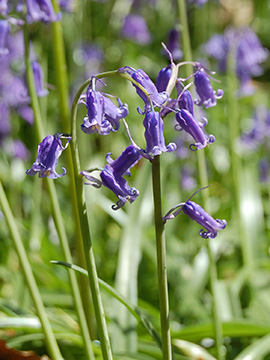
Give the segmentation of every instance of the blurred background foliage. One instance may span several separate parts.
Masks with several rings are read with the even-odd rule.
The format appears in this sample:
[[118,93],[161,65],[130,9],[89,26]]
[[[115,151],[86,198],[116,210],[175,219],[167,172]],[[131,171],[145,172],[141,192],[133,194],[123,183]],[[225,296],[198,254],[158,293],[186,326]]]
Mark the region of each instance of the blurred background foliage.
[[[270,49],[270,1],[210,0],[201,7],[188,1],[187,6],[193,59],[204,63],[216,73],[215,77],[221,81],[212,86],[224,89],[224,96],[215,107],[205,110],[209,123],[206,130],[216,136],[216,142],[204,150],[207,161],[210,189],[209,207],[214,218],[226,219],[229,225],[211,243],[217,264],[218,274],[218,306],[224,325],[224,345],[227,359],[234,359],[238,354],[270,331],[270,272],[269,249],[270,219],[269,177],[263,181],[260,176],[260,161],[264,158],[269,166],[269,138],[254,150],[246,149],[239,138],[236,146],[241,165],[239,172],[242,193],[235,193],[229,120],[228,97],[236,90],[231,88],[226,74],[221,74],[216,61],[208,57],[203,46],[213,34],[222,33],[229,26],[249,26],[255,31],[264,47]],[[94,74],[127,66],[143,69],[155,81],[159,70],[170,63],[162,51],[161,42],[168,43],[168,34],[173,29],[179,29],[181,47],[181,27],[177,2],[164,0],[138,1],[97,1],[81,0],[71,2],[69,12],[62,11],[62,19],[70,92],[70,104],[81,83]],[[35,159],[37,146],[32,126],[24,120],[12,108],[10,137],[0,144],[0,177],[3,182],[46,307],[66,359],[84,359],[79,331],[65,268],[51,264],[49,260],[62,260],[62,254],[51,213],[51,207],[45,185],[41,179],[26,177],[25,172]],[[121,293],[138,305],[155,327],[159,328],[158,296],[151,188],[150,163],[139,163],[133,170],[130,184],[140,190],[141,195],[135,203],[115,212],[110,209],[116,198],[106,189],[86,188],[88,211],[99,277],[116,288]],[[208,269],[209,264],[204,240],[198,234],[201,226],[182,215],[166,225],[169,289],[172,335],[173,339],[182,339],[202,345],[215,357]],[[46,352],[38,322],[31,325],[28,319],[36,319],[17,256],[11,245],[9,231],[3,218],[0,224],[1,251],[0,256],[0,334],[13,347],[20,349],[34,349],[39,355]],[[149,335],[143,326],[130,318],[124,307],[102,290],[111,339],[120,359],[161,359],[158,346]],[[200,185],[196,152],[184,151],[162,155],[162,168],[163,208],[165,212],[177,202],[185,201]],[[62,131],[55,86],[56,78],[50,25],[35,23],[30,26],[30,33],[36,55],[42,65],[50,94],[39,100],[47,135]],[[119,131],[108,136],[78,134],[78,142],[83,169],[105,165],[105,155],[110,151],[115,159],[130,142],[122,125]],[[269,106],[270,57],[263,64],[263,74],[251,80],[256,89],[252,95],[239,97],[234,94],[239,122],[239,135],[247,132],[252,125],[253,113],[258,106]],[[129,105],[130,113],[127,118],[134,141],[144,147],[142,120],[136,109],[144,105],[137,97],[133,87],[122,79],[113,78],[106,81],[107,87],[98,86],[102,91],[116,96]],[[69,196],[68,177],[56,180],[57,191],[75,264],[76,252],[72,214]],[[130,14],[143,16],[149,33],[143,41],[133,38],[126,38],[123,33],[124,18]],[[165,142],[184,141],[184,135],[173,130],[174,118],[172,114],[165,119]],[[22,140],[28,150],[23,160],[10,150],[10,143],[16,139]],[[78,114],[78,131],[85,113],[85,108],[81,105]],[[250,255],[248,264],[243,261],[243,247],[248,247]],[[180,359],[195,358],[177,350]],[[258,355],[256,359],[270,359],[268,352]],[[9,319],[20,319],[19,325],[9,325]],[[237,200],[240,196],[240,220],[237,214]],[[57,166],[65,166],[65,153]],[[200,203],[202,196],[199,192],[195,201]],[[96,338],[95,325],[91,334]]]

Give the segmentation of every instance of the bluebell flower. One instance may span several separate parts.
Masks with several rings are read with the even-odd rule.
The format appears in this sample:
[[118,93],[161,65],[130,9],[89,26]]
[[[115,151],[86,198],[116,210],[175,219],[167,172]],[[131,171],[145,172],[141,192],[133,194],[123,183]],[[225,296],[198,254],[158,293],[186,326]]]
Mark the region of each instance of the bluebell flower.
[[206,239],[208,238],[212,239],[216,237],[217,235],[217,231],[225,228],[227,224],[226,220],[215,219],[208,214],[201,206],[196,203],[192,201],[187,201],[184,205],[182,209],[185,214],[193,220],[194,220],[199,224],[203,226],[206,230],[205,232],[203,229],[199,231],[200,236]]
[[127,104],[123,104],[118,99],[119,107],[115,106],[110,99],[105,96],[100,92],[89,88],[86,94],[86,102],[83,102],[87,109],[87,116],[85,117],[81,126],[82,131],[88,134],[92,134],[96,132],[102,135],[107,135],[111,132],[118,131],[120,124],[120,120],[128,115],[128,108]]
[[98,91],[93,90],[88,88],[86,95],[86,102],[85,104],[87,108],[87,116],[85,117],[81,126],[82,131],[88,134],[96,133],[103,135],[107,135],[112,130],[112,126],[108,121],[104,121],[104,98],[103,94]]
[[[186,201],[188,202],[178,204],[171,209],[163,218],[164,224],[168,220],[176,217],[182,211],[190,218],[205,228],[200,230],[199,235],[206,239],[212,239],[216,237],[218,233],[218,230],[222,230],[228,225],[226,220],[215,219],[204,210],[201,206],[194,202],[190,200]],[[196,191],[191,197],[198,192]]]
[[209,76],[205,70],[205,68],[199,64],[198,63],[197,70],[194,76],[194,82],[196,89],[197,94],[199,95],[199,99],[198,99],[194,101],[196,105],[200,106],[204,105],[205,108],[214,107],[217,103],[217,99],[218,99],[222,98],[224,93],[222,89],[219,89],[216,91],[213,90],[211,83],[209,79]]
[[111,153],[106,154],[106,160],[109,165],[114,168],[114,169],[120,176],[131,175],[130,170],[131,167],[135,166],[140,159],[141,157],[137,147],[133,145],[130,145],[125,149],[119,157],[114,160],[110,157]]
[[161,106],[168,98],[168,94],[165,92],[159,92],[155,85],[149,77],[144,71],[140,69],[136,70],[127,66],[118,70],[121,72],[126,72],[130,74],[133,79],[143,87],[148,95],[148,97],[139,87],[132,83],[132,84],[136,89],[137,94],[140,96],[145,103],[147,108],[149,104],[149,98],[151,99],[153,106]]
[[39,62],[37,61],[32,61],[32,65],[33,73],[35,84],[36,92],[37,96],[42,97],[44,97],[48,95],[48,90],[44,88],[43,70]]
[[136,200],[139,194],[138,190],[134,188],[130,188],[127,182],[123,176],[127,174],[130,175],[129,171],[131,167],[135,165],[141,157],[135,146],[129,145],[117,159],[112,160],[109,155],[111,154],[107,154],[106,158],[108,163],[102,171],[100,175],[103,185],[110,189],[119,199],[117,203],[112,207],[115,211],[120,208],[128,201],[131,203]]
[[0,20],[0,57],[9,53],[9,51],[7,47],[7,43],[8,37],[10,30],[10,26],[7,20]]
[[27,13],[26,18],[28,23],[30,23],[42,21],[46,23],[54,22],[59,20],[61,18],[61,14],[60,13],[56,14],[55,13],[51,0],[26,0],[27,9]]
[[207,135],[203,132],[202,128],[207,124],[206,118],[204,123],[199,123],[195,118],[188,110],[184,109],[181,109],[177,112],[176,116],[177,126],[174,128],[179,131],[183,129],[185,131],[193,137],[195,141],[195,144],[191,144],[190,147],[191,150],[199,150],[207,146],[208,146],[209,143],[213,143],[215,141],[215,137],[212,135]]
[[[66,169],[62,167],[63,173],[59,175],[56,171],[56,167],[58,163],[58,159],[62,153],[67,147],[70,140],[71,140],[71,136],[67,134],[56,133],[55,135],[50,135],[46,136],[38,146],[38,153],[37,157],[35,161],[30,169],[26,171],[26,174],[32,176],[38,173],[40,178],[47,177],[54,179],[64,176],[66,173]],[[63,147],[61,140],[62,138],[66,139],[66,143]]]
[[166,146],[165,143],[164,136],[163,131],[164,133],[164,124],[159,112],[153,111],[153,110],[146,113],[144,119],[143,124],[145,128],[145,132],[144,134],[146,141],[146,147],[145,152],[154,156],[159,155],[163,152],[171,152],[176,150],[176,144],[172,143]]
[[176,87],[178,94],[178,98],[176,99],[169,99],[166,105],[161,109],[160,113],[162,118],[165,118],[171,111],[176,112],[180,109],[183,109],[188,110],[195,118],[194,109],[194,101],[192,97],[191,93],[188,89],[189,85],[185,87],[181,84],[178,82],[176,83]]
[[190,91],[189,90],[185,90],[182,92],[179,90],[178,92],[180,96],[178,99],[178,103],[179,109],[183,110],[187,110],[193,117],[195,117],[194,110],[194,102]]
[[136,43],[142,45],[146,45],[150,43],[151,41],[151,36],[146,23],[145,19],[141,16],[139,15],[130,14],[125,17],[124,22],[122,29],[122,36],[125,38],[132,40]]
[[161,69],[157,77],[156,83],[156,87],[159,93],[160,92],[165,92],[170,79],[172,75],[172,65],[169,65]]

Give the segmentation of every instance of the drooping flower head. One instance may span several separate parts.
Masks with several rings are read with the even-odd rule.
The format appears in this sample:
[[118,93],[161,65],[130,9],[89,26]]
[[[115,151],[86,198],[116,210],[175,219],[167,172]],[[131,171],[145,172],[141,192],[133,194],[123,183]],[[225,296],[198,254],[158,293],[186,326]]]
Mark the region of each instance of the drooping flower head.
[[177,126],[174,128],[177,130],[183,130],[185,131],[193,137],[195,141],[195,144],[191,144],[190,147],[191,150],[199,150],[207,146],[208,146],[209,143],[213,143],[215,141],[215,137],[212,135],[207,135],[203,132],[202,128],[207,124],[206,118],[204,123],[199,123],[195,118],[188,110],[184,109],[180,109],[177,113],[176,116]]
[[103,170],[100,175],[102,180],[102,184],[108,188],[118,197],[119,201],[112,207],[115,211],[120,208],[128,201],[131,203],[136,200],[139,194],[138,190],[134,188],[130,188],[127,182],[123,176],[126,175],[130,175],[129,169],[137,163],[141,157],[137,150],[135,146],[129,145],[117,159],[113,160],[110,158],[110,154],[107,154],[106,159],[108,163]]
[[93,90],[88,88],[86,95],[86,103],[85,103],[87,110],[87,116],[85,117],[81,126],[82,131],[88,134],[96,133],[103,135],[107,135],[112,129],[111,125],[108,121],[104,121],[104,98],[103,94],[98,91]]
[[221,230],[225,228],[227,224],[226,220],[215,219],[204,210],[201,206],[194,202],[190,200],[196,193],[205,188],[201,188],[203,189],[198,190],[190,197],[188,201],[178,204],[168,211],[166,215],[163,218],[164,224],[168,220],[175,218],[179,214],[183,211],[188,217],[195,221],[199,224],[203,226],[206,230],[201,229],[199,233],[200,236],[206,239],[212,239],[216,237],[218,233],[218,230]]
[[111,132],[118,131],[120,124],[120,120],[128,115],[128,108],[127,104],[123,104],[118,99],[119,107],[115,106],[112,101],[102,93],[91,88],[88,88],[86,95],[86,102],[83,102],[87,109],[87,116],[85,117],[81,126],[82,131],[89,134],[97,133],[103,135],[107,135]]
[[170,79],[172,75],[172,66],[170,65],[167,66],[161,69],[157,77],[156,83],[156,87],[159,93],[160,92],[165,92]]
[[[38,146],[38,153],[37,157],[35,161],[30,169],[26,171],[26,174],[32,176],[38,173],[39,177],[43,178],[44,177],[48,177],[54,179],[64,176],[66,172],[65,168],[62,168],[64,173],[60,174],[56,173],[56,168],[58,163],[58,159],[62,153],[67,147],[70,140],[71,140],[71,136],[67,134],[57,133],[54,135],[50,135],[46,136]],[[63,147],[61,139],[66,139],[66,143]]]
[[42,21],[46,23],[54,22],[59,20],[61,16],[61,14],[55,14],[55,13],[51,0],[26,0],[27,9],[27,13],[26,18],[28,23],[30,23]]
[[177,85],[178,95],[179,93],[178,102],[179,109],[183,110],[187,110],[193,117],[195,117],[194,110],[194,101],[192,97],[191,93],[188,89],[184,90],[185,89],[181,90]]
[[196,105],[200,106],[204,105],[205,108],[214,107],[217,103],[217,99],[218,99],[222,98],[224,93],[223,90],[219,89],[216,91],[213,90],[209,77],[204,67],[199,64],[196,66],[197,70],[194,76],[194,82],[196,89],[197,94],[199,95],[199,99],[198,99],[194,101]]
[[183,212],[189,217],[193,220],[194,220],[199,224],[203,226],[206,230],[205,232],[203,229],[199,231],[200,236],[206,239],[208,238],[212,239],[216,237],[217,235],[217,231],[225,228],[227,224],[226,220],[215,219],[208,214],[201,206],[196,203],[192,201],[187,201],[183,207]]
[[163,135],[164,129],[164,124],[159,112],[153,111],[153,110],[146,113],[143,123],[145,130],[146,147],[145,152],[154,156],[159,155],[163,152],[171,152],[176,150],[176,144],[171,143],[167,146],[165,145],[164,134]]

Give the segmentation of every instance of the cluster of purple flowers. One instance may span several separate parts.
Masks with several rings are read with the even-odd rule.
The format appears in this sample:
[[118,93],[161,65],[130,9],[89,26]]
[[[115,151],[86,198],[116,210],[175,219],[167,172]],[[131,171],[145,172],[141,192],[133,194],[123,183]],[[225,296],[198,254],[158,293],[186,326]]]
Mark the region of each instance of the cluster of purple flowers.
[[268,56],[268,49],[263,48],[257,36],[251,28],[245,27],[234,29],[236,28],[229,27],[224,31],[223,35],[219,34],[214,35],[204,46],[206,53],[217,60],[219,64],[219,68],[221,72],[225,72],[227,68],[229,56],[234,56],[235,72],[240,82],[239,95],[250,95],[255,91],[251,81],[252,77],[262,75],[263,70],[260,64],[266,60]]
[[[137,108],[139,115],[144,117],[142,124],[145,130],[144,135],[146,144],[144,148],[139,147],[132,138],[125,120],[129,113],[128,105],[123,103],[118,98],[118,107],[113,101],[114,97],[96,90],[97,77],[93,77],[85,94],[81,96],[79,103],[85,104],[86,110],[86,115],[81,126],[82,131],[87,134],[107,135],[118,130],[122,119],[126,128],[131,144],[114,160],[110,157],[111,153],[107,154],[106,159],[107,163],[100,173],[100,180],[93,177],[90,170],[80,172],[89,181],[85,183],[98,187],[104,185],[117,196],[118,200],[112,208],[115,210],[121,208],[127,202],[133,203],[139,195],[138,190],[130,186],[125,178],[126,175],[131,176],[130,169],[136,165],[143,157],[151,161],[156,157],[165,152],[173,152],[178,147],[173,142],[166,145],[164,137],[164,125],[163,118],[170,112],[175,113],[176,125],[176,130],[183,130],[194,138],[195,143],[190,146],[194,150],[200,150],[216,140],[213,135],[207,135],[202,131],[207,122],[206,118],[202,124],[195,119],[194,103],[198,106],[211,107],[216,105],[217,101],[223,94],[222,90],[214,91],[211,85],[208,70],[198,63],[194,63],[194,71],[195,85],[198,96],[198,100],[193,100],[191,93],[182,84],[178,78],[174,79],[178,93],[177,99],[170,99],[166,89],[173,75],[173,68],[174,64],[170,55],[172,64],[161,70],[158,76],[156,85],[142,69],[134,69],[127,66],[119,69],[118,72],[129,76],[131,82],[135,89],[137,94],[144,102],[144,109]],[[71,139],[65,134],[57,134],[53,136],[47,136],[39,146],[37,158],[31,169],[27,171],[27,175],[33,175],[38,172],[40,177],[47,177],[56,178],[65,174],[58,175],[55,169],[60,155]],[[217,234],[217,230],[223,229],[226,225],[226,221],[214,220],[198,205],[190,201],[183,207],[184,213],[205,227],[207,231],[201,231],[200,235],[205,238],[214,238]],[[67,138],[66,146],[62,146],[60,138]]]
[[[223,90],[220,89],[216,91],[213,90],[210,80],[210,76],[207,69],[202,66],[201,64],[195,63],[194,81],[195,87],[199,98],[194,100],[190,91],[179,82],[177,82],[176,86],[178,94],[178,99],[169,99],[167,106],[160,111],[164,118],[171,111],[176,112],[176,124],[175,129],[179,131],[183,130],[187,133],[192,136],[196,143],[190,145],[190,150],[199,150],[207,146],[215,141],[215,137],[212,135],[206,135],[203,130],[204,127],[208,122],[206,118],[202,118],[203,122],[201,123],[196,120],[194,109],[194,104],[207,108],[215,106],[217,104],[217,100],[223,97]],[[157,79],[157,87],[161,89],[166,88],[171,75],[171,64],[165,68],[161,70]]]

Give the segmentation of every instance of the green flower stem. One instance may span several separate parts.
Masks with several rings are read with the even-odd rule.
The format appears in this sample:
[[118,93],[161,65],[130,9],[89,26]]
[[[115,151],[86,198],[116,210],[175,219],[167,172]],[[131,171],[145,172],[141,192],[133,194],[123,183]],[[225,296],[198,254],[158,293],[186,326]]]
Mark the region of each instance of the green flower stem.
[[155,156],[152,162],[152,182],[153,186],[154,208],[156,239],[157,261],[159,290],[160,312],[161,330],[162,344],[163,360],[172,360],[172,351],[170,330],[169,319],[169,304],[168,293],[167,276],[166,253],[166,245],[165,238],[164,225],[162,217],[161,198],[160,164],[160,156]]
[[[70,133],[70,117],[69,94],[69,87],[67,75],[67,68],[65,54],[65,49],[63,35],[62,23],[60,21],[51,23],[52,29],[52,43],[54,59],[54,64],[56,76],[57,91],[61,123],[62,131],[66,133]],[[68,147],[65,153],[69,178],[70,199],[71,201],[73,217],[75,225],[74,229],[75,231],[76,246],[78,262],[82,267],[86,267],[82,237],[78,210],[77,205],[77,198],[74,179],[74,173],[72,157],[70,148]],[[92,309],[92,305],[87,281],[84,277],[80,276],[80,291],[84,310],[88,328],[93,338],[95,333],[94,329]],[[57,0],[52,0],[55,12],[59,12],[59,5]]]
[[88,79],[80,88],[75,96],[72,107],[71,118],[71,133],[72,137],[71,144],[71,150],[74,168],[74,178],[76,191],[78,211],[80,219],[80,225],[82,232],[83,243],[89,282],[96,319],[99,336],[103,358],[105,360],[113,360],[109,337],[106,322],[99,286],[97,273],[89,227],[87,213],[84,190],[83,189],[83,179],[80,173],[80,165],[77,141],[76,123],[77,107],[78,101],[82,92],[89,83]]
[[[224,353],[222,348],[223,344],[223,338],[222,321],[219,312],[216,292],[217,274],[217,269],[216,264],[213,253],[211,247],[210,240],[206,241],[208,255],[209,259],[210,285],[212,297],[212,307],[214,327],[216,345],[217,353],[217,360],[224,360]],[[179,12],[180,21],[182,26],[182,36],[183,40],[184,60],[192,62],[192,53],[190,41],[190,37],[188,25],[188,21],[186,7],[186,0],[178,0]],[[199,175],[201,187],[204,187],[209,184],[208,181],[207,168],[206,164],[205,151],[204,149],[197,151],[197,159],[199,171]],[[209,198],[209,190],[207,187],[202,193],[204,206],[206,210],[207,199]],[[186,66],[187,76],[193,72],[192,66]]]
[[50,356],[53,360],[64,360],[61,354],[53,332],[47,316],[45,308],[38,288],[32,271],[30,263],[17,227],[17,225],[8,202],[6,195],[1,182],[0,183],[0,202],[3,213],[7,222],[14,245],[19,257],[21,265],[28,287],[30,293],[39,318],[42,325],[43,330],[45,339],[48,349]]
[[[34,125],[35,123],[36,137],[40,143],[43,138],[43,131],[42,120],[38,101],[36,93],[32,69],[29,54],[28,30],[26,25],[24,29],[25,58],[27,75],[29,94],[30,94],[32,107],[35,119]],[[53,181],[47,178],[46,181],[52,206],[54,220],[66,262],[72,262],[72,258],[69,247],[67,236],[66,234],[60,207],[57,196],[57,193]],[[89,360],[94,359],[91,340],[89,334],[86,321],[82,309],[82,303],[76,276],[73,271],[69,271],[69,278],[75,306],[77,313],[85,348],[86,355]]]

